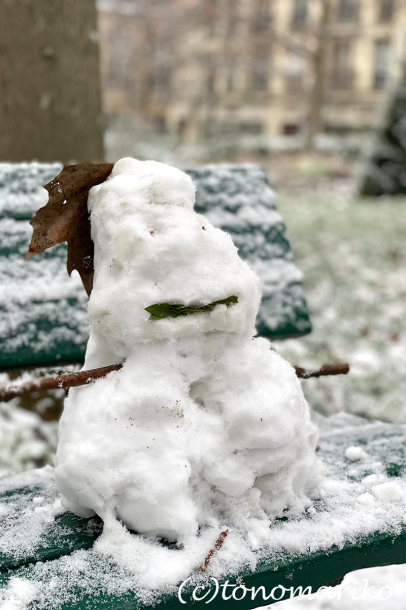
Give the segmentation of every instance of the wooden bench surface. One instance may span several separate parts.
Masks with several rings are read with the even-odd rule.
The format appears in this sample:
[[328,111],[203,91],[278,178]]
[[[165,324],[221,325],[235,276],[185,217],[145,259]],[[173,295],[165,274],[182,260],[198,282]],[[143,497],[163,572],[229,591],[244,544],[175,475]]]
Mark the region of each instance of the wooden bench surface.
[[[78,276],[69,278],[66,271],[66,246],[62,244],[38,255],[28,261],[24,260],[32,232],[29,221],[33,214],[47,202],[47,192],[40,187],[53,178],[61,169],[60,164],[0,164],[0,298],[0,369],[16,367],[51,365],[83,361],[88,335],[86,312],[87,297]],[[196,210],[207,217],[214,225],[228,232],[236,245],[242,258],[248,261],[262,280],[263,298],[257,321],[257,330],[260,335],[275,339],[305,335],[311,331],[311,327],[302,288],[301,275],[295,264],[282,219],[275,209],[273,193],[269,185],[264,171],[254,166],[208,166],[187,170],[197,185]]]
[[[406,491],[406,427],[369,421],[345,413],[321,421],[320,456],[326,467],[329,484],[323,497],[314,503],[315,511],[295,518],[278,520],[272,525],[269,549],[258,550],[258,563],[255,570],[245,569],[227,579],[232,585],[240,577],[247,588],[264,586],[268,596],[275,586],[311,588],[315,591],[322,586],[337,582],[348,572],[367,567],[406,562],[406,529],[403,503],[376,502],[376,519],[373,523],[368,512],[356,500],[366,490],[365,478],[374,473],[380,480],[395,481]],[[42,474],[28,473],[0,482],[0,508],[8,507],[8,512],[0,525],[0,585],[5,588],[13,577],[27,579],[37,584],[39,590],[57,576],[63,602],[58,608],[65,610],[114,608],[137,609],[144,607],[133,589],[112,593],[106,583],[109,574],[118,579],[120,574],[108,559],[99,565],[91,546],[101,532],[102,524],[98,518],[82,519],[66,512],[42,524],[42,529],[36,531],[35,513],[53,505],[58,495],[52,475],[52,469],[48,467]],[[209,605],[216,609],[225,608],[246,610],[271,603],[272,599],[264,602],[260,596],[253,601],[248,594],[242,601],[216,599]],[[184,608],[175,594],[158,599],[156,608]],[[362,447],[367,456],[362,461],[352,462],[344,456],[348,446]],[[43,608],[38,600],[30,606],[33,610]],[[186,588],[182,597],[187,601],[191,591]],[[204,602],[195,602],[194,606],[205,606]],[[70,557],[75,559],[74,567],[70,566]],[[78,574],[77,567],[78,560],[82,563]],[[303,553],[303,540],[308,550]]]

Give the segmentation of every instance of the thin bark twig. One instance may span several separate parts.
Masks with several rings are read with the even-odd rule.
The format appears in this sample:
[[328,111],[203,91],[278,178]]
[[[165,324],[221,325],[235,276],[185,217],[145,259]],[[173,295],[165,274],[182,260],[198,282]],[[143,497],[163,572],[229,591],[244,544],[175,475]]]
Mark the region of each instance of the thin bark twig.
[[122,368],[123,364],[118,364],[89,370],[63,374],[55,377],[39,379],[18,384],[11,385],[0,388],[0,401],[6,402],[17,396],[33,393],[34,392],[62,388],[67,388],[81,386],[91,382],[96,379],[104,377],[113,371],[116,371]]
[[204,561],[200,567],[200,573],[205,573],[206,570],[209,564],[212,557],[222,546],[225,540],[229,533],[229,529],[227,529],[220,533],[220,534],[214,546],[210,551],[206,557]]
[[296,366],[294,367],[298,378],[307,379],[311,377],[316,377],[336,375],[344,375],[349,373],[350,368],[348,364],[341,363],[341,364],[324,365],[319,369],[315,370],[307,369],[300,367]]
[[[55,377],[39,379],[18,384],[8,385],[0,389],[0,401],[6,402],[16,397],[35,392],[63,388],[77,387],[91,382],[97,379],[104,377],[113,371],[121,370],[122,364],[108,366],[74,373],[67,373]],[[310,370],[295,366],[296,375],[300,378],[305,379],[312,377],[318,377],[330,375],[348,374],[349,370],[349,364],[336,364],[334,365],[323,365],[319,370]]]

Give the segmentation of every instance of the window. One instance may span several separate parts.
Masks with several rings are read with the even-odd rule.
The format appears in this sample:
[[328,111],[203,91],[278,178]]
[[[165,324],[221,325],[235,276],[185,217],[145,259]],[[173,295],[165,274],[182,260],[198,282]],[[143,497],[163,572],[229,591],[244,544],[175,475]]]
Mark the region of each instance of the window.
[[358,17],[358,0],[339,0],[338,9],[338,20],[344,22],[348,22],[357,21]]
[[292,29],[298,30],[306,27],[308,18],[308,0],[295,0],[292,18]]
[[298,124],[288,123],[289,124],[284,124],[282,127],[282,131],[283,135],[289,136],[293,136],[298,134],[300,131],[299,125]]
[[255,0],[253,3],[253,13],[251,25],[251,30],[254,32],[263,32],[268,30],[271,21],[270,6],[269,7],[270,0]]
[[256,50],[252,58],[251,63],[251,86],[253,90],[258,91],[265,91],[268,89],[269,75],[269,64],[270,60],[269,55],[269,50],[262,48]]
[[388,23],[393,21],[395,6],[395,0],[379,0],[379,21],[382,23]]
[[333,47],[332,70],[332,76],[331,83],[333,88],[340,89],[348,89],[352,88],[353,82],[353,74],[351,62],[352,62],[352,46],[350,42],[346,41],[335,42]]
[[203,133],[205,137],[239,135],[259,135],[263,133],[263,124],[254,122],[247,123],[225,122],[210,121],[212,122],[206,122],[203,127]]
[[375,56],[374,79],[374,88],[378,90],[384,89],[387,83],[388,77],[388,72],[390,57],[390,44],[388,39],[384,39],[376,41],[375,46]]

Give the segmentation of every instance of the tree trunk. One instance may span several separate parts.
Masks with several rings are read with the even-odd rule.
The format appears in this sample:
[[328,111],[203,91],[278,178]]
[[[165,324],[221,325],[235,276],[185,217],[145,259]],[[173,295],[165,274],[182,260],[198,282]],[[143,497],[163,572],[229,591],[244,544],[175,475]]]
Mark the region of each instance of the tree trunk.
[[331,0],[321,0],[321,15],[317,40],[317,45],[312,58],[313,82],[313,86],[310,93],[309,106],[310,111],[305,146],[306,150],[309,151],[313,149],[313,142],[314,136],[321,132],[322,128],[323,96],[325,88],[325,75],[326,55],[328,36],[328,26],[330,22]]
[[0,161],[29,161],[35,159],[41,161],[94,161],[103,159],[103,124],[101,110],[99,55],[96,20],[95,0],[0,0]]

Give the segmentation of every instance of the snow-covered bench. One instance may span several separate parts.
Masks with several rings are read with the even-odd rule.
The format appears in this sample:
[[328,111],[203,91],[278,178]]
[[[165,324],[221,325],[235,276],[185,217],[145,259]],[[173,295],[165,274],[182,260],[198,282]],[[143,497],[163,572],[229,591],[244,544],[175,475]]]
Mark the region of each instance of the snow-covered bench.
[[[46,251],[28,261],[24,260],[32,232],[29,221],[38,208],[47,202],[47,192],[41,187],[58,174],[62,167],[57,164],[0,164],[0,340],[2,347],[0,355],[0,370],[11,367],[38,366],[82,361],[88,337],[86,310],[87,296],[78,276],[69,278],[66,271],[66,250],[65,243]],[[254,166],[208,166],[201,168],[188,170],[197,186],[197,198],[196,209],[203,214],[215,225],[230,233],[242,257],[248,261],[262,280],[263,299],[257,322],[257,330],[260,335],[275,339],[305,335],[310,332],[311,327],[302,288],[301,275],[294,262],[282,219],[275,209],[273,194],[263,170]]]
[[[0,480],[0,600],[11,607],[74,609],[119,608],[138,609],[155,600],[158,608],[179,608],[203,605],[219,590],[209,607],[250,609],[277,601],[299,587],[316,589],[340,581],[347,572],[366,567],[406,562],[405,490],[406,454],[406,428],[340,414],[321,423],[320,456],[325,463],[328,477],[323,496],[305,516],[275,521],[266,544],[253,549],[244,561],[237,549],[225,559],[218,551],[218,558],[229,574],[208,581],[212,591],[194,590],[189,581],[183,588],[157,594],[139,583],[123,568],[114,564],[93,546],[102,529],[100,520],[79,518],[61,508],[51,467]],[[47,198],[39,187],[60,171],[60,165],[0,165],[0,272],[2,279],[0,310],[1,368],[6,368],[82,361],[87,336],[87,325],[85,315],[86,296],[78,278],[68,279],[65,268],[66,253],[63,245],[49,250],[28,261],[23,260],[32,233],[27,221]],[[256,167],[208,167],[190,171],[198,186],[198,209],[216,225],[227,230],[263,281],[264,300],[258,321],[258,333],[273,338],[303,335],[311,330],[298,272],[294,264],[282,221],[274,208],[272,194],[263,172]],[[219,573],[215,556],[206,571],[209,578]],[[224,551],[234,538],[232,531],[224,545]]]
[[[31,609],[54,608],[60,610],[141,609],[154,600],[158,609],[207,607],[205,602],[217,594],[209,606],[214,609],[247,610],[272,603],[299,588],[317,590],[321,587],[339,583],[346,573],[362,568],[406,562],[406,544],[405,505],[400,498],[406,487],[406,427],[367,421],[347,414],[339,414],[321,423],[320,455],[326,465],[328,480],[324,495],[307,514],[298,518],[276,521],[270,530],[269,543],[253,551],[246,565],[236,570],[239,557],[227,557],[230,576],[213,578],[219,568],[214,560],[207,571],[208,589],[196,590],[188,583],[180,590],[174,586],[172,592],[156,594],[136,581],[133,576],[92,547],[103,528],[98,518],[83,519],[62,511],[51,467],[26,473],[0,481],[0,600],[10,602],[10,608]],[[201,602],[191,600],[194,590],[196,598],[203,598]],[[225,561],[219,550],[217,559]]]

